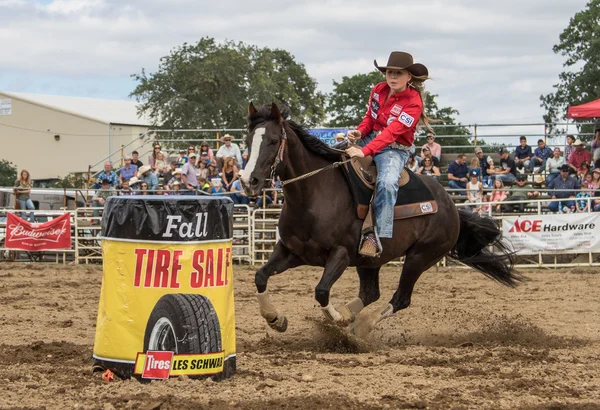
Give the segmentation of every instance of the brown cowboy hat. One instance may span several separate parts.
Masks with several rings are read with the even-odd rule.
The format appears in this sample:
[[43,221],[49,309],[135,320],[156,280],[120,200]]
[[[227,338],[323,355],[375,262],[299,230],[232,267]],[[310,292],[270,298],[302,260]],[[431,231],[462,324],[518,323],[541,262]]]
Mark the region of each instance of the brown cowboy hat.
[[409,71],[412,75],[417,76],[428,76],[428,70],[426,66],[422,64],[418,63],[414,63],[412,55],[408,53],[404,52],[394,51],[390,55],[386,66],[379,66],[376,60],[374,60],[374,64],[376,68],[380,71],[384,73],[388,69],[405,70]]

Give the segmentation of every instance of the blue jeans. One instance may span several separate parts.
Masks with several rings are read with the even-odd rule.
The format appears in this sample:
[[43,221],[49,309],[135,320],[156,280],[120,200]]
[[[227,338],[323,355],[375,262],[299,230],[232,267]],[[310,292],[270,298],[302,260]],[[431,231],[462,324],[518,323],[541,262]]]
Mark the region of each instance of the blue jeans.
[[487,175],[483,177],[483,183],[484,187],[492,187],[493,185],[493,177],[489,175]]
[[508,172],[510,173],[496,175],[496,179],[498,179],[502,181],[504,183],[512,183],[516,181],[516,177],[512,173]]
[[568,208],[575,207],[575,201],[570,199],[564,199],[560,200],[561,199],[554,201],[550,202],[549,206],[548,207],[552,212],[556,212],[566,206]]
[[234,193],[230,196],[234,204],[242,204],[246,205],[249,204],[249,198],[246,196],[239,193]]
[[[405,166],[410,155],[409,151],[390,147],[388,146],[374,156],[374,161],[377,168],[377,172],[376,191],[374,205],[375,216],[377,231],[380,238],[392,238],[393,234],[394,212],[394,208],[397,198],[398,188],[398,181],[401,171]],[[376,136],[373,132],[362,140],[360,145],[364,146]]]
[[[448,183],[448,187],[452,189],[465,189],[467,184],[467,181],[461,181],[449,180]],[[459,194],[462,195],[466,195],[466,191],[459,191]]]
[[546,185],[548,185],[551,181],[560,176],[560,172],[555,172],[557,173],[549,173],[547,176],[546,181]]
[[[26,199],[28,200],[18,200],[19,208],[22,210],[35,210],[35,207],[31,199]],[[33,212],[29,212],[29,222],[34,222],[34,214]],[[23,213],[24,216],[27,213]],[[21,218],[24,219],[26,218]]]
[[547,160],[544,160],[541,162],[536,158],[535,157],[531,159],[529,165],[529,170],[533,172],[534,168],[534,167],[538,166],[542,168],[543,169],[545,169],[546,161]]

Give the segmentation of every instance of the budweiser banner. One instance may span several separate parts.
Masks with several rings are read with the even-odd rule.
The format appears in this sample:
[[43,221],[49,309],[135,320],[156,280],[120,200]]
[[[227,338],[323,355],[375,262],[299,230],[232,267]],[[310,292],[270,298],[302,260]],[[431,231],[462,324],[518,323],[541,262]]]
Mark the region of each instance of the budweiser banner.
[[592,251],[597,253],[600,249],[600,224],[595,213],[581,213],[575,214],[533,215],[529,216],[507,217],[503,218],[503,235],[506,242],[512,246],[513,250],[520,254],[557,253],[586,253]]
[[71,249],[71,237],[70,214],[66,213],[48,222],[42,224],[30,223],[13,214],[9,213],[7,214],[5,247],[9,249],[15,249],[31,251],[39,251],[57,249]]

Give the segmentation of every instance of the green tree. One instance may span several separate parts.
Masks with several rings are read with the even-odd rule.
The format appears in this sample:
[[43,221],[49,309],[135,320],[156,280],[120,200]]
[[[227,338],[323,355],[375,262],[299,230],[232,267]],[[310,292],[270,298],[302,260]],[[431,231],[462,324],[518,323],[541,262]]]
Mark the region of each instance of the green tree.
[[373,86],[385,79],[377,69],[367,74],[356,74],[350,77],[344,76],[341,82],[333,81],[334,88],[332,93],[328,96],[327,113],[330,118],[327,124],[328,127],[343,127],[356,126],[361,122],[366,110],[370,94]]
[[585,9],[575,14],[571,19],[568,26],[560,35],[560,42],[553,47],[554,52],[567,58],[563,65],[565,71],[559,74],[559,82],[553,85],[555,92],[540,96],[541,106],[547,111],[543,117],[547,123],[554,124],[559,121],[566,119],[567,110],[568,106],[586,103],[600,98],[600,0],[592,0],[587,4]]
[[318,91],[316,81],[308,75],[303,64],[296,62],[293,56],[285,50],[262,48],[229,41],[219,44],[214,39],[205,37],[195,45],[185,44],[171,51],[169,55],[161,58],[157,72],[148,75],[144,69],[131,77],[139,83],[130,95],[140,102],[139,111],[149,116],[156,125],[166,128],[245,128],[248,103],[252,101],[257,105],[274,102],[287,104],[291,109],[295,120],[311,125],[319,123],[324,117],[324,95]]
[[80,189],[86,187],[87,177],[87,173],[71,173],[55,182],[55,186],[58,188],[75,188]]
[[17,179],[17,169],[15,165],[11,162],[7,160],[0,160],[0,186],[7,187],[12,187]]

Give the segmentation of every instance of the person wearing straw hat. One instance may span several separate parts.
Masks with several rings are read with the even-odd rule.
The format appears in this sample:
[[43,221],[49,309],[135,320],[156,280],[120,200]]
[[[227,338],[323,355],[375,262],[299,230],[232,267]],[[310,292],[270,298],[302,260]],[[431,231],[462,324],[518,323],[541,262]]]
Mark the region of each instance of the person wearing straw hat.
[[434,133],[423,110],[424,100],[424,81],[428,79],[428,68],[423,64],[415,63],[410,53],[395,51],[390,54],[386,66],[380,66],[374,61],[375,67],[385,75],[385,81],[374,86],[371,92],[365,116],[357,129],[348,132],[348,136],[351,141],[360,140],[360,147],[354,146],[347,149],[346,153],[352,157],[373,156],[378,172],[374,205],[376,228],[371,232],[367,232],[362,239],[359,253],[366,256],[375,257],[383,251],[379,238],[392,238],[393,230],[394,207],[398,190],[398,182],[399,176],[409,157],[417,125],[421,120],[429,132]]
[[224,158],[231,157],[235,157],[238,166],[241,166],[242,162],[242,158],[240,149],[238,145],[232,142],[235,138],[229,134],[225,134],[221,139],[222,145],[217,152],[216,156],[221,162]]
[[589,151],[585,147],[585,143],[578,138],[572,145],[576,148],[570,155],[568,159],[568,164],[569,168],[573,170],[576,175],[581,166],[584,162],[591,163],[591,155]]
[[148,191],[153,191],[157,188],[158,184],[158,178],[152,171],[151,167],[148,165],[144,165],[138,169],[138,177],[140,178],[140,182],[146,182],[148,186]]

